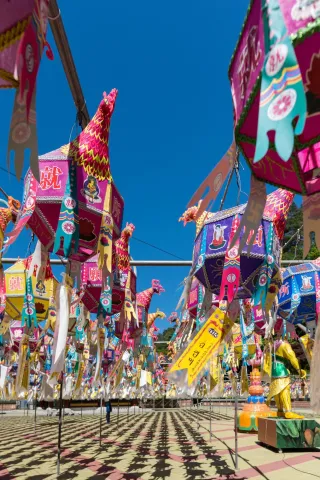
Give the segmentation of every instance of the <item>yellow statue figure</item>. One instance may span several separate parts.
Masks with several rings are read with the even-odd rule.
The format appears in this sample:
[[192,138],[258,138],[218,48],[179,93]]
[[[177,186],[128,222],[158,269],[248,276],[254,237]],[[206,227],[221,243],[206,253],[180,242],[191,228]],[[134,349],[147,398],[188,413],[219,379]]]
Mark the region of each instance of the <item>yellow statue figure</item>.
[[[289,368],[292,367],[298,372],[301,378],[306,378],[306,372],[301,369],[297,358],[290,344],[285,340],[279,339],[275,342],[274,349],[274,353],[272,356],[272,363],[265,358],[264,370],[268,373],[271,379],[269,394],[266,402],[269,407],[271,399],[274,398],[278,409],[277,415],[288,419],[297,418],[303,418],[303,416],[296,414],[291,411],[290,373]],[[269,351],[269,357],[271,354],[270,349]]]

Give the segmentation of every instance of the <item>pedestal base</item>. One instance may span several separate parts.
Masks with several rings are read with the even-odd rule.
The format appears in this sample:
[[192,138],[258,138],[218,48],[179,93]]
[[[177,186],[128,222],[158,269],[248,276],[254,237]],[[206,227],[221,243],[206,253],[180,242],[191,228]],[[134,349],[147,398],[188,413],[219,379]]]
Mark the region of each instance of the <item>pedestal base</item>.
[[264,444],[280,450],[287,449],[320,448],[320,424],[314,420],[310,419],[293,419],[271,418],[259,418],[258,423],[258,440]]
[[276,413],[271,411],[269,407],[265,403],[251,404],[253,403],[248,403],[244,405],[244,406],[242,411],[238,414],[237,425],[239,431],[248,432],[254,432],[254,433],[258,432],[258,417],[269,417],[276,416]]

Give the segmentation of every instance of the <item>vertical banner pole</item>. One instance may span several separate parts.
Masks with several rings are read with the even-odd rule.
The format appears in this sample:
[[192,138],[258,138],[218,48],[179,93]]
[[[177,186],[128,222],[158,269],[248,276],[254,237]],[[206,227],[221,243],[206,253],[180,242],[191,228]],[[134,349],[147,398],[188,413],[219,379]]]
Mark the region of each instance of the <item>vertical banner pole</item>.
[[37,415],[36,417],[37,409],[37,393],[36,386],[35,384],[34,399],[34,431],[36,434],[36,425]]
[[210,441],[212,441],[212,397],[210,397],[210,414],[209,412],[210,418]]
[[119,429],[119,399],[118,397],[117,412],[117,429]]
[[100,406],[100,446],[101,448],[102,440],[102,393],[101,391]]
[[238,431],[237,426],[238,408],[238,396],[236,391],[235,398],[235,413],[234,417],[235,435],[235,469],[238,470]]
[[61,442],[62,422],[62,407],[63,399],[62,401],[63,391],[63,376],[64,376],[63,372],[61,372],[60,377],[60,385],[59,406],[59,414],[58,435],[58,442],[57,463],[57,476],[61,475],[60,474],[60,466],[61,446]]

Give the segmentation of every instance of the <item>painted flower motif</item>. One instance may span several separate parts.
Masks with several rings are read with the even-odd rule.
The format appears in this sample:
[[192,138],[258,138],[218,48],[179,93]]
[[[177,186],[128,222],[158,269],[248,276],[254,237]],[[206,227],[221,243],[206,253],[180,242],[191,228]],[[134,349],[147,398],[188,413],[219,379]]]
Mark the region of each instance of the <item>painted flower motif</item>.
[[73,234],[74,233],[76,228],[73,222],[69,221],[65,221],[64,223],[63,221],[62,228],[63,232],[69,235]]
[[234,282],[236,279],[236,275],[234,273],[230,273],[227,277],[227,281],[230,283]]
[[274,114],[279,116],[286,112],[289,108],[291,104],[291,100],[290,96],[285,96],[283,97],[277,101],[273,108],[273,110]]
[[26,122],[19,122],[15,127],[12,132],[12,138],[15,143],[20,144],[21,144],[27,141],[30,136],[31,132],[31,130],[29,126]]
[[29,315],[33,315],[34,311],[35,310],[31,307],[28,307],[26,310],[26,314]]
[[276,97],[270,105],[268,109],[268,115],[271,120],[276,121],[282,120],[284,118],[291,112],[296,102],[297,94],[294,89],[287,89],[281,93],[278,97]]

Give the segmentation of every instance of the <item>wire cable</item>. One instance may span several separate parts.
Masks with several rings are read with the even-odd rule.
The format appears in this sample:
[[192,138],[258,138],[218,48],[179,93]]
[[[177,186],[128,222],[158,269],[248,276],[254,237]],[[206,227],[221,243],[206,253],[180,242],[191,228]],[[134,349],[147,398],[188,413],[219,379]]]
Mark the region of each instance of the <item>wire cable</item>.
[[167,254],[180,260],[186,260],[182,258],[161,248],[149,243],[134,236],[132,236],[132,240],[133,239],[139,242],[147,245],[162,252]]
[[285,461],[285,453],[283,453],[283,457],[282,461],[289,467],[297,471],[298,472],[302,473],[318,478],[320,478],[320,476],[309,472],[304,471],[295,467],[291,465]]

